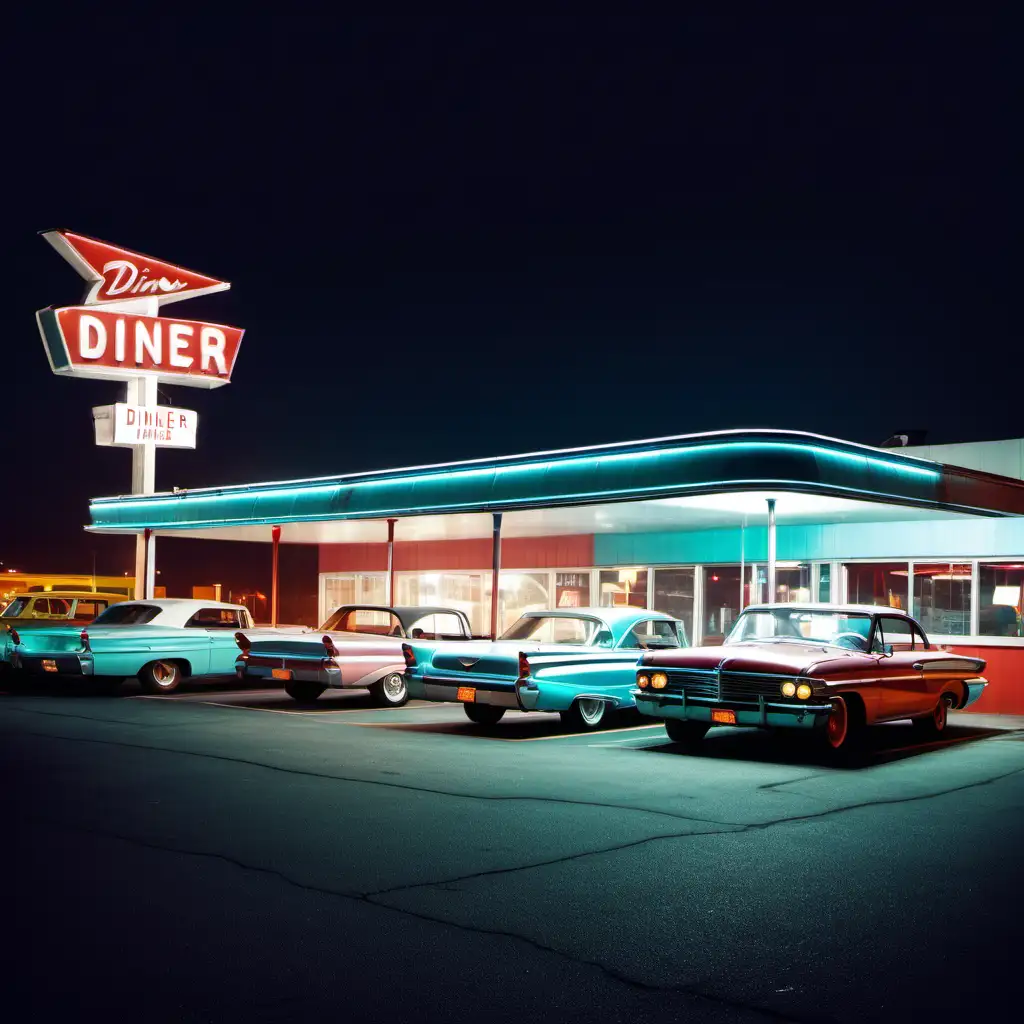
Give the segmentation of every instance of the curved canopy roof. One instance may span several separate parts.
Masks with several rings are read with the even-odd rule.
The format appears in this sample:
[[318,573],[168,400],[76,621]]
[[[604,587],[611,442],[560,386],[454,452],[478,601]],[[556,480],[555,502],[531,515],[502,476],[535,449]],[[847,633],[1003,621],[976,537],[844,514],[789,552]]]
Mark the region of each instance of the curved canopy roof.
[[321,478],[186,490],[153,495],[97,498],[90,503],[91,529],[107,532],[130,532],[147,528],[163,531],[189,531],[305,522],[380,519],[549,508],[743,491],[793,491],[909,507],[996,516],[1024,515],[1024,483],[823,436],[795,431],[735,430]]

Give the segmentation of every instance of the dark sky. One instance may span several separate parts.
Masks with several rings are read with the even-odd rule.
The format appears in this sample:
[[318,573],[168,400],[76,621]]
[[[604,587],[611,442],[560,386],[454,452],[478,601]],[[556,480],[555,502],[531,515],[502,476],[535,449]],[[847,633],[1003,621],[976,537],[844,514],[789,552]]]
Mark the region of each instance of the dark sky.
[[87,498],[129,489],[130,453],[93,447],[90,407],[121,399],[121,386],[52,376],[32,316],[40,307],[78,303],[84,283],[35,232],[63,226],[233,281],[232,291],[171,307],[169,312],[246,328],[232,384],[214,391],[162,387],[163,401],[200,410],[199,449],[158,454],[158,489],[295,477],[740,426],[794,427],[876,444],[899,429],[925,428],[934,442],[1020,436],[1023,357],[1017,305],[1021,191],[1019,81],[1008,23],[985,18],[858,19],[440,18],[214,18],[20,25],[24,32],[6,92],[16,108],[9,130],[4,234],[9,293],[2,312],[5,449],[0,561],[23,568],[87,572],[93,550],[104,568],[131,568],[131,545],[86,538]]

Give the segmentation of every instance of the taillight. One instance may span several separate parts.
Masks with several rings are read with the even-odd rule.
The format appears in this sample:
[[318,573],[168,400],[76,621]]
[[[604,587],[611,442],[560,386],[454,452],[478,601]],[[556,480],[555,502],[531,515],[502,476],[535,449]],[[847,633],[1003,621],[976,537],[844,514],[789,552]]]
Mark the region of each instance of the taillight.
[[531,671],[526,653],[520,652],[518,656],[518,670],[520,679],[530,676]]
[[332,639],[329,635],[324,635],[322,638],[322,642],[329,657],[336,657],[339,653]]
[[15,645],[20,645],[21,641],[18,632],[12,627],[8,627],[12,640]]
[[90,650],[89,641],[89,636],[87,630],[83,629],[80,634],[80,639],[83,650],[88,651]]
[[411,668],[417,664],[414,652],[410,645],[403,643],[401,646],[403,658],[408,669]]
[[237,645],[244,654],[248,654],[251,648],[251,641],[240,631],[233,634]]

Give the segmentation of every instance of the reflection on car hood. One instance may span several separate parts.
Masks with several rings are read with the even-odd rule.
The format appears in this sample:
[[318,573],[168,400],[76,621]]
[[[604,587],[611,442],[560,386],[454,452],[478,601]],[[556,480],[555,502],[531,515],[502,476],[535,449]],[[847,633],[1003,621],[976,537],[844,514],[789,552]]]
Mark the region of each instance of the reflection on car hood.
[[875,660],[872,656],[822,644],[783,642],[748,641],[729,645],[690,648],[670,651],[646,653],[641,660],[641,664],[648,665],[689,669],[771,673],[776,674],[798,674],[838,663],[849,668],[858,663],[870,663]]

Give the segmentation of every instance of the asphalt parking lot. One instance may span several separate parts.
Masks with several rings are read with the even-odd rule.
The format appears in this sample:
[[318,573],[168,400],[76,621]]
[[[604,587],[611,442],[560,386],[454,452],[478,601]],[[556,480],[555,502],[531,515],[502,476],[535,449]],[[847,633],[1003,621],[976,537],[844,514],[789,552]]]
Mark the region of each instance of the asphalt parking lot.
[[61,690],[0,696],[5,907],[7,999],[39,1019],[101,1011],[146,1020],[321,1021],[331,1016],[354,1020],[841,1021],[1017,1017],[1013,971],[1024,936],[1019,865],[1024,842],[1024,720],[960,714],[941,742],[921,746],[905,724],[874,729],[862,765],[836,768],[813,742],[728,728],[712,733],[699,756],[683,754],[667,743],[663,728],[623,720],[596,734],[564,735],[556,717],[511,714],[491,731],[470,724],[458,706],[411,703],[397,710],[377,709],[359,692],[331,694],[303,708],[275,690],[239,690],[227,682],[149,698],[127,685],[120,699]]

